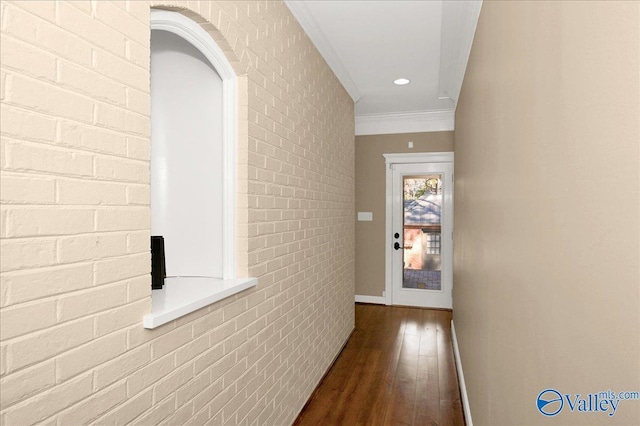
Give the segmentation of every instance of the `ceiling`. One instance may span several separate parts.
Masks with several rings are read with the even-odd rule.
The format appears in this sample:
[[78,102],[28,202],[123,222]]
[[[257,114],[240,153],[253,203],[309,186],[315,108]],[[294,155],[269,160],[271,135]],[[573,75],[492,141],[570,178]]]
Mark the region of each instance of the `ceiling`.
[[[455,109],[482,1],[424,0],[405,1],[397,0],[284,0],[289,8],[355,102],[356,134],[374,134],[453,130]],[[398,86],[392,82],[399,78],[412,80],[408,85]]]

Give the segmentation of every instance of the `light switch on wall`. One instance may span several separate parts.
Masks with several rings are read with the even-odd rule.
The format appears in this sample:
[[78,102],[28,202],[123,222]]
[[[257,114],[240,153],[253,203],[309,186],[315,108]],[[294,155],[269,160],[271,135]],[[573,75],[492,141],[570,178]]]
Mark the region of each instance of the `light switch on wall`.
[[358,221],[372,221],[373,219],[373,213],[371,212],[358,212],[357,217],[358,217]]

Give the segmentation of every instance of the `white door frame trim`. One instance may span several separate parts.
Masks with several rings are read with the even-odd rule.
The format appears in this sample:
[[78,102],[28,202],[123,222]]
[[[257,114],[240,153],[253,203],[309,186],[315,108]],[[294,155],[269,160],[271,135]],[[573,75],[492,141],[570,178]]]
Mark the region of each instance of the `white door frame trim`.
[[392,272],[392,248],[393,240],[392,235],[393,231],[392,218],[393,207],[392,202],[393,176],[393,164],[400,164],[423,163],[431,163],[454,162],[454,152],[437,152],[435,153],[391,153],[383,154],[386,165],[386,193],[385,226],[385,305],[392,305],[392,285],[393,281]]

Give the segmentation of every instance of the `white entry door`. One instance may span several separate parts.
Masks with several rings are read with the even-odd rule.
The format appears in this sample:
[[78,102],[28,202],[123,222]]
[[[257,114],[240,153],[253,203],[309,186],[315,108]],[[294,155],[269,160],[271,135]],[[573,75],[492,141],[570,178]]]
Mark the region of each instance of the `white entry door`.
[[440,160],[451,159],[451,161],[443,161],[419,163],[389,163],[388,183],[391,187],[387,195],[391,211],[391,220],[386,223],[392,228],[387,230],[387,269],[387,275],[390,280],[391,304],[400,305],[452,309],[453,259],[453,165],[452,156],[440,155],[433,158]]

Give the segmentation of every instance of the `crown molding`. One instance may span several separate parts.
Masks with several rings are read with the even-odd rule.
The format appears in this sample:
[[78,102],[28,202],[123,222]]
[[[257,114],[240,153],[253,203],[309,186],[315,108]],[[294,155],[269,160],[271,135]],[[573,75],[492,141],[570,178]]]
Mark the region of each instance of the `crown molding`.
[[442,20],[440,65],[438,94],[439,98],[450,98],[456,106],[461,89],[472,45],[483,0],[474,0],[472,1],[443,1]]
[[355,135],[361,135],[392,134],[403,133],[426,132],[451,131],[454,130],[455,120],[455,112],[452,108],[451,110],[427,111],[421,111],[401,113],[365,115],[356,116],[355,121]]
[[313,17],[308,8],[303,1],[289,0],[284,0],[284,2],[303,29],[307,35],[311,40],[355,103],[361,98],[361,93],[352,78],[331,46],[324,33]]

